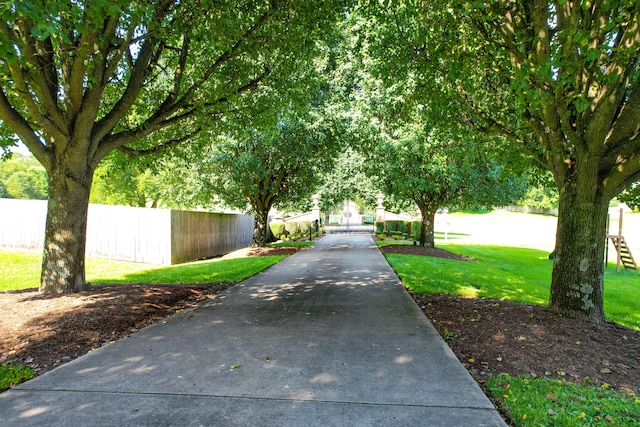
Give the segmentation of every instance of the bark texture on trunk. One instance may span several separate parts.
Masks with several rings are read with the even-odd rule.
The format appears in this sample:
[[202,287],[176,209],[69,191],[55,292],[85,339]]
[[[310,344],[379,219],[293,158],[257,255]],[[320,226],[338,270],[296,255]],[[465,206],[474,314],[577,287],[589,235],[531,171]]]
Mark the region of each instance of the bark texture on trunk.
[[419,242],[420,246],[430,248],[434,248],[435,246],[434,230],[435,222],[435,215],[438,208],[430,205],[418,204],[422,217],[421,222],[421,226]]
[[40,289],[42,293],[52,295],[87,290],[88,286],[85,279],[85,256],[87,216],[93,171],[87,168],[81,168],[81,171],[70,171],[62,166],[49,173],[49,192]]
[[269,208],[265,209],[256,209],[255,213],[254,222],[254,228],[252,246],[255,247],[262,247],[266,246],[267,236],[268,220],[268,216]]
[[606,235],[606,224],[609,198],[601,194],[595,173],[590,180],[583,174],[581,180],[570,180],[560,191],[558,221],[555,254],[549,304],[551,310],[563,316],[581,319],[594,323],[601,323],[605,321],[603,306],[603,263]]

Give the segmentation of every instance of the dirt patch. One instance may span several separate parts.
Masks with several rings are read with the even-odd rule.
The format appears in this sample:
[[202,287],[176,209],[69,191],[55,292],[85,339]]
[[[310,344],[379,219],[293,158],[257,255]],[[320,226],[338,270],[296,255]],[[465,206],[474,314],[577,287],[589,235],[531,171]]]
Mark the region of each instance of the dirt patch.
[[489,374],[507,373],[511,375],[529,374],[539,377],[562,378],[570,381],[592,383],[597,385],[608,384],[612,387],[637,394],[640,390],[640,332],[611,323],[595,325],[582,321],[557,316],[545,307],[488,299],[465,298],[446,295],[412,295],[415,301],[446,341],[458,358],[480,384],[484,384]]
[[459,261],[473,261],[473,258],[464,256],[439,248],[429,248],[416,245],[388,245],[380,247],[380,249],[383,253],[402,254],[424,256],[443,258]]
[[35,290],[0,293],[0,362],[15,362],[31,366],[40,374],[103,345],[124,337],[140,329],[220,292],[230,286],[225,284],[209,285],[135,285],[95,285],[91,291],[56,297],[44,297]]
[[[529,374],[539,377],[561,378],[577,382],[585,382],[600,385],[607,383],[612,387],[637,394],[640,390],[640,332],[611,323],[596,325],[573,319],[559,317],[544,307],[490,299],[468,298],[446,295],[411,295],[447,342],[458,358],[482,386],[490,374],[506,373],[513,375]],[[409,245],[388,245],[380,248],[385,253],[395,253],[438,257],[462,261],[473,260],[438,248],[433,249]]]

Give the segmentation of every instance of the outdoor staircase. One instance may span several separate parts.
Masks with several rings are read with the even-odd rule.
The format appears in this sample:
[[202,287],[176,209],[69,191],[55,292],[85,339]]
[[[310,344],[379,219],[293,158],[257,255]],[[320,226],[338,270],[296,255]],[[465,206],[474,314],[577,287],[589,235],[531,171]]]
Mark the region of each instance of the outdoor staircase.
[[619,258],[623,265],[625,269],[631,269],[637,271],[637,266],[632,255],[630,250],[623,236],[615,235],[609,235],[606,237],[610,238],[618,253]]

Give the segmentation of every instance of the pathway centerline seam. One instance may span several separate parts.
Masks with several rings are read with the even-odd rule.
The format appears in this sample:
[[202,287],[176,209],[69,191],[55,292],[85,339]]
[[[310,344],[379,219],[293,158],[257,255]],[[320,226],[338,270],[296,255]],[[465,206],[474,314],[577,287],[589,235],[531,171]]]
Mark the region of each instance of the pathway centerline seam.
[[300,399],[276,397],[268,397],[248,395],[229,395],[186,393],[146,392],[111,391],[93,390],[61,389],[47,389],[21,388],[16,391],[42,394],[55,393],[101,394],[110,395],[147,396],[157,397],[159,396],[170,397],[195,397],[204,398],[227,399],[257,400],[266,401],[330,404],[343,404],[369,406],[405,407],[418,408],[462,409],[473,410],[485,410],[494,411],[495,409],[481,406],[459,405],[439,405],[400,403],[369,402],[361,401],[337,400],[315,399]]

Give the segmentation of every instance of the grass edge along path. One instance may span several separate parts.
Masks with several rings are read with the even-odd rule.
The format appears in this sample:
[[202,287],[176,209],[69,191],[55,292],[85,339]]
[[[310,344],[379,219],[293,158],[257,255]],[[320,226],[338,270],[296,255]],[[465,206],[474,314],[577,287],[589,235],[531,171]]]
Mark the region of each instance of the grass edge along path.
[[[523,303],[545,305],[548,299],[552,265],[547,252],[533,249],[483,245],[437,245],[439,247],[461,255],[473,257],[475,261],[454,261],[445,259],[411,255],[385,254],[387,259],[407,288],[416,293],[429,294],[450,294],[473,298],[494,298]],[[487,380],[487,389],[492,398],[511,425],[518,426],[546,425],[561,426],[604,425],[635,425],[637,419],[634,414],[640,413],[640,397],[609,389],[606,384],[601,387],[574,384],[566,381],[527,376],[517,377],[498,375]],[[605,270],[605,309],[609,319],[629,327],[640,329],[640,305],[631,295],[636,295],[640,280],[638,272],[626,271],[615,273],[615,266]],[[381,246],[388,243],[378,242]]]
[[[439,258],[409,255],[386,254],[387,259],[407,288],[416,293],[425,294],[447,294],[468,297],[492,298],[529,304],[547,305],[550,289],[552,262],[545,251],[534,249],[487,245],[457,245],[451,244],[437,247],[465,256],[472,257],[475,261],[463,262]],[[626,327],[640,330],[640,302],[637,298],[637,293],[640,286],[640,274],[634,271],[626,270],[617,273],[613,264],[605,269],[604,281],[605,303],[605,314],[607,319]]]
[[[135,283],[158,284],[192,284],[215,283],[237,283],[261,271],[282,260],[286,256],[279,255],[228,259],[216,258],[207,260],[169,266],[164,266],[94,258],[88,258],[86,264],[86,271],[87,281],[93,284],[122,284]],[[6,291],[39,288],[41,252],[25,252],[0,250],[0,292]]]

